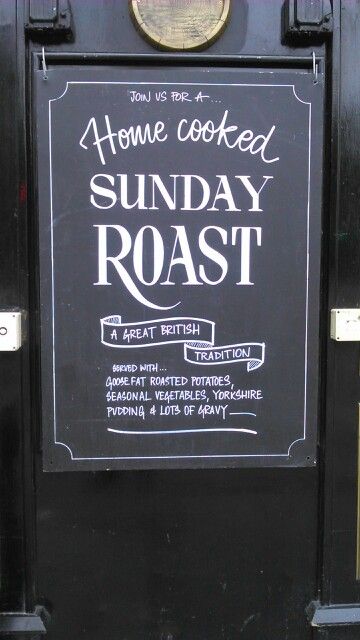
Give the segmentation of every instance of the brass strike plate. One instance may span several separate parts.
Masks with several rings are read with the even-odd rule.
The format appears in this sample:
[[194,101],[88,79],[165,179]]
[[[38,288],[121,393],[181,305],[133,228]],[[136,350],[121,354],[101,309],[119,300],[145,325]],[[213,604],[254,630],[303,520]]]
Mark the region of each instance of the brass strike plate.
[[229,18],[230,6],[230,0],[129,0],[130,13],[137,29],[143,37],[156,47],[161,49],[177,51],[204,49],[211,45],[221,34],[225,28]]

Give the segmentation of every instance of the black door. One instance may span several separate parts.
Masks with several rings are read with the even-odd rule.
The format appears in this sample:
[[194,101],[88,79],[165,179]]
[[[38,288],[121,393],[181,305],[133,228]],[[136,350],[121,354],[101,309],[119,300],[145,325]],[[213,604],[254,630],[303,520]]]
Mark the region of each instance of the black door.
[[[45,3],[4,1],[0,7],[1,41],[1,191],[3,195],[1,244],[3,309],[21,313],[28,331],[18,352],[1,354],[2,534],[1,552],[3,632],[41,634],[46,627],[49,638],[129,639],[310,638],[317,624],[324,624],[335,637],[344,638],[337,625],[358,621],[356,576],[357,344],[336,344],[328,339],[328,308],[358,307],[357,144],[357,69],[346,66],[356,47],[358,6],[318,3],[319,16],[307,15],[307,3],[280,2],[233,0],[228,25],[211,47],[196,53],[168,53],[154,48],[135,28],[126,2],[71,0],[71,20],[65,1],[56,10]],[[104,321],[97,351],[86,353],[86,332],[100,332],[100,325],[77,324],[78,341],[69,340],[70,321],[85,308],[89,294],[83,286],[91,266],[75,261],[73,233],[80,231],[84,212],[76,198],[78,173],[87,172],[87,154],[70,158],[71,134],[78,115],[86,111],[87,123],[103,98],[109,109],[119,99],[110,89],[75,91],[53,109],[50,132],[47,104],[61,96],[67,83],[139,81],[144,87],[145,100],[131,103],[138,119],[146,111],[148,90],[157,82],[164,92],[166,83],[200,84],[205,74],[214,85],[283,85],[301,88],[300,100],[280,102],[270,91],[261,110],[252,93],[241,95],[263,141],[270,132],[268,109],[282,134],[280,147],[266,147],[273,160],[277,149],[288,154],[288,173],[258,171],[257,196],[274,173],[282,186],[267,203],[275,211],[293,210],[293,225],[262,227],[263,241],[271,235],[270,263],[283,275],[285,288],[271,291],[270,280],[258,311],[283,355],[265,374],[263,323],[244,310],[244,325],[253,329],[254,340],[240,331],[236,354],[220,352],[218,344],[233,348],[236,338],[213,343],[207,334],[195,354],[178,344],[170,346],[174,370],[179,379],[217,347],[213,357],[255,362],[254,380],[265,385],[271,398],[258,425],[271,435],[264,445],[237,449],[233,441],[213,440],[181,446],[165,441],[150,447],[141,440],[121,448],[111,432],[105,445],[94,430],[90,440],[66,429],[84,416],[78,408],[87,406],[86,420],[101,416],[90,377],[75,401],[66,384],[79,384],[79,361],[89,369],[111,335],[120,311],[103,298],[96,318]],[[160,150],[152,161],[145,149],[127,156],[132,175],[159,176],[171,151],[167,176],[199,175],[199,151]],[[229,335],[238,314],[229,291],[220,311],[216,294],[201,295],[188,293],[188,305],[220,316]],[[225,247],[229,225],[240,229],[242,222],[230,223],[231,201],[224,179],[215,185],[212,209],[221,197],[228,207],[221,226],[210,211],[207,224]],[[173,107],[152,107],[151,117],[170,123],[198,115],[174,100]],[[53,209],[61,214],[51,227],[48,173],[49,148],[59,180],[54,182]],[[117,228],[122,240],[151,224],[138,209],[138,220]],[[189,423],[168,413],[160,422],[148,419],[154,433],[159,424],[185,430]],[[309,430],[297,432],[301,411],[295,408],[305,371],[309,377],[301,405]],[[164,316],[140,314],[128,286],[126,294],[132,323]],[[108,168],[99,170],[101,186],[115,186],[116,171],[110,157]],[[94,188],[92,196],[102,210],[108,206],[114,192]],[[171,205],[170,183],[156,181],[161,197]],[[201,273],[212,283],[225,273],[208,270],[204,261]],[[172,237],[163,235],[164,251],[174,246],[170,261],[179,258]],[[144,361],[140,348],[124,361],[138,367]],[[299,364],[297,344],[307,345],[308,365]],[[251,187],[246,192],[258,217],[262,208]],[[60,378],[54,379],[54,332],[60,340],[56,354]],[[65,448],[58,445],[53,426],[57,414]],[[304,147],[313,151],[303,179],[299,176],[305,161]],[[311,104],[313,121],[304,129],[305,104]],[[100,222],[109,226],[122,223],[107,212]],[[243,262],[238,281],[252,285]],[[220,147],[217,142],[203,162],[205,169]],[[205,111],[207,121],[219,117],[218,106]],[[229,149],[217,161],[225,176]],[[64,221],[60,204],[67,199],[70,222]],[[121,420],[122,430],[133,429],[139,421]],[[68,270],[74,274],[78,286],[69,292]],[[195,222],[188,238],[188,245],[201,230]],[[226,97],[236,105],[241,98],[227,89]],[[156,264],[148,276],[139,268],[140,278],[155,279]],[[266,454],[286,452],[282,459],[266,458]],[[208,415],[207,427],[214,430],[218,422]],[[291,156],[291,132],[299,146]],[[238,428],[256,431],[251,425],[236,421]],[[176,241],[185,254],[178,225]],[[215,102],[225,95],[212,88]],[[203,463],[204,451],[216,463]],[[298,6],[297,18],[292,23],[293,4]],[[248,292],[247,308],[256,303]],[[160,305],[171,306],[165,293]],[[54,296],[53,282],[62,284]],[[311,311],[301,316],[301,304]],[[59,271],[50,271],[53,258]],[[111,143],[106,151],[115,156]]]

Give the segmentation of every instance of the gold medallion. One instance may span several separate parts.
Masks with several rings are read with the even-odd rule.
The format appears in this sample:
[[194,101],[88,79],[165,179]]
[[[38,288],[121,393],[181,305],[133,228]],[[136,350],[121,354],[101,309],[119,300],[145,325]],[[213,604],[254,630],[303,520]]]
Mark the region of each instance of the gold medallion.
[[177,51],[202,49],[211,45],[222,33],[228,21],[230,8],[230,0],[129,0],[130,11],[137,30],[152,44],[161,49]]

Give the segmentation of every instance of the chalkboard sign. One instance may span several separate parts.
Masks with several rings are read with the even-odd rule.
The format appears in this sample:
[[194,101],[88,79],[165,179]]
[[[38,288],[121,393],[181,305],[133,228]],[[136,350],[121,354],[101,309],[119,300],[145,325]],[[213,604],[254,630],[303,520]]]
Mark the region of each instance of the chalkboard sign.
[[247,70],[236,68],[122,67],[60,66],[48,71],[48,79],[36,71],[36,130],[38,165],[43,450],[45,470],[311,465],[315,464],[317,414],[319,279],[321,206],[323,84],[309,70]]

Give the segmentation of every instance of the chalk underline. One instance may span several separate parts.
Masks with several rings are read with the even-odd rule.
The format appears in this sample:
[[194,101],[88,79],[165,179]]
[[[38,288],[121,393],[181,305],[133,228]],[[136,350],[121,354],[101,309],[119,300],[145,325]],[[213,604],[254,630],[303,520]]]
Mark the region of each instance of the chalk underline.
[[229,415],[248,415],[256,417],[256,415],[255,413],[247,412],[229,412]]
[[124,430],[109,428],[108,427],[107,431],[123,435],[159,435],[178,434],[197,433],[220,432],[233,432],[246,433],[250,434],[257,435],[257,431],[249,429],[243,428],[225,428],[216,428],[194,429],[170,430],[143,431],[138,431]]

